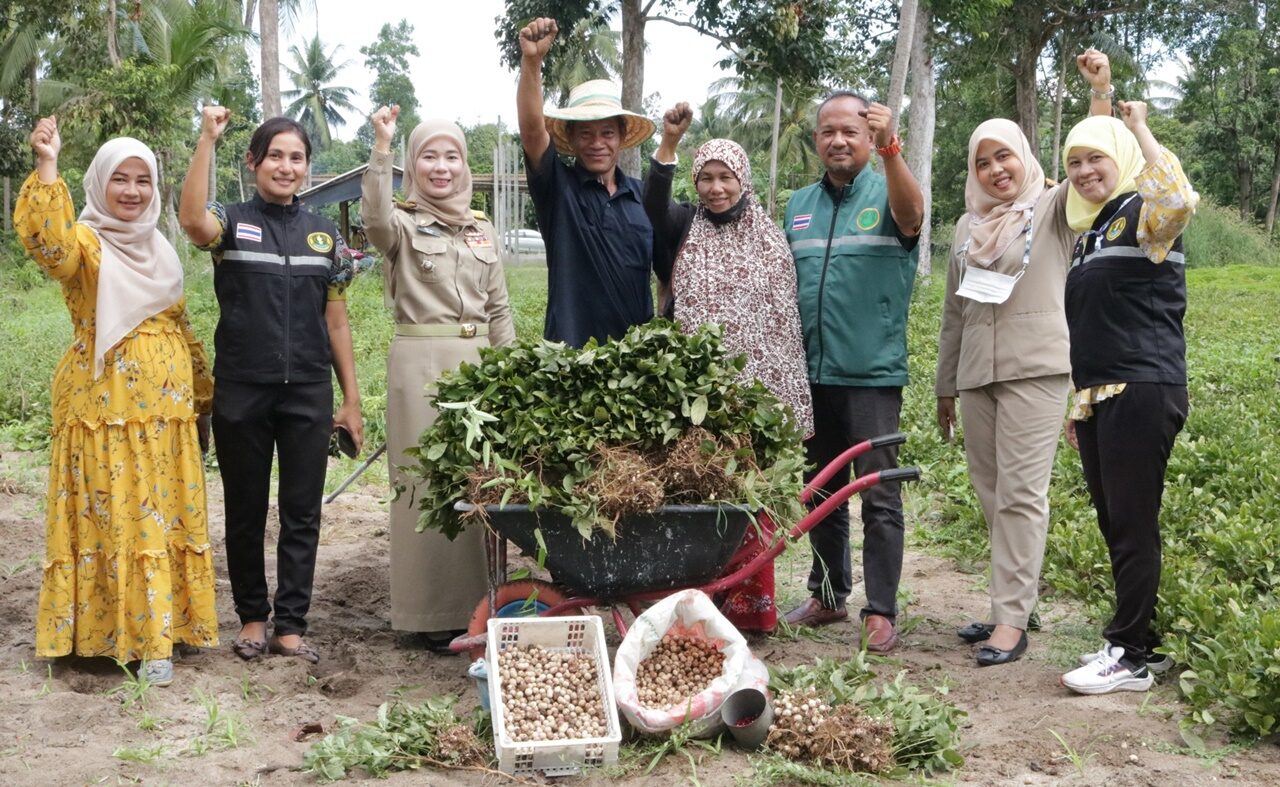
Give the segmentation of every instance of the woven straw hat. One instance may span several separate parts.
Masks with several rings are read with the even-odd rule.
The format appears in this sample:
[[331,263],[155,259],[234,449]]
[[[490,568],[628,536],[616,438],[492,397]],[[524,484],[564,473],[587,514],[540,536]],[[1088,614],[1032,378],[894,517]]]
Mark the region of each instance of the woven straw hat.
[[567,121],[590,121],[622,116],[625,121],[625,133],[620,147],[624,149],[636,146],[653,135],[656,128],[655,123],[648,118],[623,108],[620,99],[620,91],[617,85],[607,80],[592,80],[571,88],[566,108],[545,111],[547,129],[558,152],[569,155],[574,153],[568,137]]

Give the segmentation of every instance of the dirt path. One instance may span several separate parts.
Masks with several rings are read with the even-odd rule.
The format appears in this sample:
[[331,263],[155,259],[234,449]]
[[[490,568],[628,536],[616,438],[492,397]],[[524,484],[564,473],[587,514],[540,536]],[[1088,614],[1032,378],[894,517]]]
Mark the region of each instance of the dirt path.
[[[317,669],[280,657],[246,666],[225,647],[180,660],[173,687],[152,690],[144,707],[126,708],[121,696],[108,693],[122,683],[116,666],[96,660],[47,661],[34,658],[32,636],[43,549],[43,471],[30,456],[10,452],[0,458],[0,706],[0,784],[312,784],[315,778],[295,771],[308,744],[293,742],[293,730],[310,721],[332,728],[336,714],[368,719],[395,692],[416,700],[443,693],[460,694],[468,706],[476,701],[463,660],[400,647],[388,626],[387,520],[380,489],[367,487],[351,492],[326,509],[309,638],[326,657]],[[1227,780],[1240,785],[1280,784],[1280,750],[1273,741],[1245,751],[1221,750],[1216,758],[1189,755],[1177,732],[1178,702],[1168,684],[1148,693],[1076,698],[1057,686],[1057,677],[1078,652],[1094,649],[1097,627],[1079,619],[1070,603],[1042,604],[1045,625],[1020,663],[980,671],[953,631],[986,607],[982,577],[959,573],[950,562],[912,551],[903,572],[907,599],[903,648],[879,668],[884,676],[906,668],[918,684],[948,685],[952,699],[970,714],[962,737],[968,764],[941,781],[968,784],[1195,785]],[[851,624],[805,637],[758,640],[752,648],[770,664],[797,664],[819,656],[848,655],[856,637]],[[703,754],[696,777],[704,785],[751,784],[748,758],[727,748],[719,758]],[[214,474],[211,505],[220,574],[218,607],[224,642],[236,631],[221,545],[221,490]],[[779,563],[780,607],[801,598],[807,557],[794,550]],[[636,764],[627,783],[641,785],[687,783],[692,770],[684,757],[673,757],[646,776]],[[482,784],[495,780],[471,773],[429,771],[394,774],[393,784]],[[204,732],[211,711],[240,722],[212,737]],[[597,776],[576,783],[607,784],[618,780]]]

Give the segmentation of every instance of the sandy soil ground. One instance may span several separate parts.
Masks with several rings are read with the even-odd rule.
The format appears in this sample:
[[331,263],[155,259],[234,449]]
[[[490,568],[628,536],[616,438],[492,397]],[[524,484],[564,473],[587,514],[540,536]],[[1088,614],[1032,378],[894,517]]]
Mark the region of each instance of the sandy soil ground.
[[[127,708],[115,688],[122,684],[120,670],[107,660],[34,658],[32,631],[43,553],[43,469],[31,455],[12,452],[0,457],[0,783],[40,785],[119,784],[284,785],[315,783],[315,778],[298,770],[308,743],[294,741],[294,730],[311,721],[331,730],[338,714],[369,720],[379,704],[398,692],[413,700],[446,693],[461,694],[465,708],[478,702],[463,660],[405,646],[388,625],[388,532],[382,489],[366,485],[342,496],[326,510],[309,639],[325,656],[320,665],[311,668],[296,659],[270,658],[246,665],[224,647],[181,659],[173,686],[150,691],[145,710]],[[1100,784],[1119,785],[1280,784],[1280,749],[1273,740],[1243,751],[1212,739],[1213,756],[1191,755],[1178,733],[1179,703],[1168,679],[1152,692],[1090,697],[1071,696],[1056,681],[1077,653],[1096,648],[1097,624],[1082,620],[1070,603],[1042,603],[1044,627],[1021,662],[980,671],[953,631],[986,607],[982,576],[962,573],[948,561],[911,550],[902,579],[907,600],[902,648],[878,668],[887,676],[906,668],[921,685],[949,684],[951,698],[970,714],[962,736],[966,766],[937,780],[957,784]],[[752,649],[769,664],[793,664],[851,653],[856,637],[851,623],[806,636],[755,640]],[[727,747],[718,758],[702,752],[695,778],[702,785],[752,784],[748,757]],[[694,774],[684,757],[669,757],[648,776],[641,763],[633,763],[625,782],[638,785],[688,783]],[[780,607],[802,599],[807,557],[795,549],[779,562]],[[394,774],[393,784],[500,784],[500,780],[478,773],[424,771]],[[211,475],[211,510],[220,576],[226,577],[221,548],[221,489],[215,473]],[[218,606],[224,644],[238,631],[225,578],[219,582]],[[234,733],[215,742],[203,736],[210,711],[238,720]],[[602,784],[620,780],[596,775],[577,783]]]

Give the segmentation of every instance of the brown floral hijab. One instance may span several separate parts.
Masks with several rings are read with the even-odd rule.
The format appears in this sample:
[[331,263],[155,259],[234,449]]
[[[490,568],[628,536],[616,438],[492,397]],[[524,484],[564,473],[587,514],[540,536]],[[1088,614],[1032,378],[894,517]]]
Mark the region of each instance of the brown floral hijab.
[[722,329],[722,344],[730,353],[746,355],[743,381],[757,380],[791,410],[805,436],[813,432],[812,407],[797,301],[795,268],[785,237],[754,196],[748,156],[741,146],[729,139],[713,139],[701,146],[694,155],[693,182],[709,161],[719,161],[734,172],[743,189],[739,204],[725,213],[736,213],[736,219],[722,223],[712,222],[705,207],[699,205],[685,240],[675,260],[672,277],[676,321],[690,331],[703,324],[719,324]]

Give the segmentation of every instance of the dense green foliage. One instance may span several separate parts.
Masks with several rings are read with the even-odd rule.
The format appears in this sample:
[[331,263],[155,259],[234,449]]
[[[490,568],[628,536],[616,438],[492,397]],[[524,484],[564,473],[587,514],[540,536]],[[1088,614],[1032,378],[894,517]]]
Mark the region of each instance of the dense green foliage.
[[496,477],[485,485],[510,499],[564,511],[586,539],[597,526],[612,535],[616,522],[601,512],[601,501],[590,486],[600,448],[625,447],[645,455],[673,444],[690,429],[700,426],[735,451],[728,470],[740,475],[742,498],[708,502],[737,503],[769,511],[778,522],[793,523],[800,513],[798,501],[804,458],[799,431],[761,384],[743,385],[737,380],[746,358],[728,356],[720,345],[718,328],[706,327],[688,336],[672,323],[660,320],[632,328],[623,339],[597,346],[593,341],[581,350],[539,340],[526,340],[507,347],[483,349],[478,364],[466,364],[439,379],[432,399],[441,413],[411,452],[419,460],[412,472],[424,482],[419,528],[439,530],[452,537],[463,527],[452,504],[465,497],[470,477],[479,469],[490,469]]

